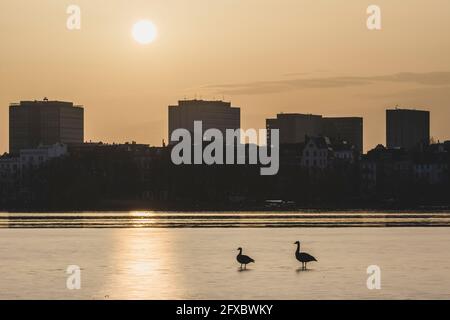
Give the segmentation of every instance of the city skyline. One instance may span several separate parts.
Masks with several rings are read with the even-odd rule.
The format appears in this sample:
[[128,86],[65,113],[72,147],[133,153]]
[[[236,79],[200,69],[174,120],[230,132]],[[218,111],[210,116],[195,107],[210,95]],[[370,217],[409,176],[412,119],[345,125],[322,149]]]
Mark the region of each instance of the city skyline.
[[[223,97],[242,108],[242,128],[265,128],[265,120],[280,112],[324,114],[331,117],[355,116],[364,118],[364,151],[385,142],[384,110],[397,106],[429,110],[431,114],[431,136],[441,140],[450,140],[450,133],[447,123],[450,101],[450,40],[440,31],[450,29],[450,22],[444,14],[450,10],[450,2],[438,0],[429,2],[411,1],[407,11],[402,4],[384,0],[377,3],[382,9],[383,21],[382,30],[371,31],[366,28],[367,4],[356,0],[339,3],[285,1],[282,3],[249,1],[213,2],[203,0],[188,4],[178,1],[173,3],[136,1],[132,7],[126,1],[119,1],[106,7],[86,0],[78,1],[82,17],[81,30],[69,31],[66,27],[68,1],[31,3],[21,0],[2,6],[0,13],[2,39],[5,49],[0,54],[2,62],[0,102],[0,153],[8,151],[8,104],[20,100],[32,100],[46,96],[53,100],[67,100],[85,105],[86,113],[85,134],[86,140],[115,142],[136,141],[160,146],[162,138],[168,141],[167,107],[182,97],[211,99]],[[133,40],[130,31],[133,23],[143,18],[152,19],[158,30],[158,38],[152,43],[144,47]]]
[[[161,314],[169,318],[293,318],[328,310],[363,315],[351,304],[338,301],[408,301],[401,304],[404,310],[430,312],[430,301],[450,299],[450,36],[450,0],[371,1],[355,0],[38,0],[0,1],[0,302],[17,314],[26,309],[15,301],[31,301],[29,310],[62,316],[68,309],[94,315],[82,305],[96,305],[115,314],[137,312],[141,306],[150,317]],[[59,303],[55,311],[51,300],[69,300],[71,305]]]
[[[95,141],[84,137],[84,106],[67,101],[50,100],[46,97],[42,100],[24,101],[9,103],[9,124],[10,148],[7,153],[15,155],[22,149],[28,149],[40,146],[50,146],[56,143],[77,144]],[[292,144],[305,142],[306,137],[328,137],[336,143],[345,142],[355,146],[360,155],[367,151],[361,149],[364,138],[364,118],[351,116],[347,117],[329,117],[325,115],[290,113],[281,112],[266,120],[267,137],[266,142],[270,144],[270,131],[277,128],[281,133],[279,144]],[[194,121],[202,121],[206,125],[205,129],[217,129],[224,134],[226,129],[236,130],[241,129],[240,122],[241,109],[228,101],[216,100],[179,100],[177,105],[169,105],[167,114],[168,132],[167,141],[164,137],[159,144],[153,146],[164,146],[172,143],[171,134],[175,129],[182,128],[192,133],[194,126]],[[408,149],[430,143],[431,136],[430,111],[426,110],[408,109],[397,106],[393,109],[386,109],[386,129],[385,141],[370,147],[368,151],[380,145],[390,148],[404,148]],[[151,145],[132,139],[123,142],[130,142]],[[97,141],[101,143],[121,143],[116,141]],[[403,116],[394,120],[392,114],[398,114]],[[396,140],[397,145],[392,145],[392,138]],[[417,115],[425,115],[425,117],[417,119]],[[421,132],[413,132],[417,126]],[[442,141],[437,138],[434,142]]]
[[[316,137],[321,136],[330,138],[336,141],[345,141],[355,146],[361,155],[380,144],[389,148],[398,147],[410,148],[421,143],[428,143],[432,137],[434,142],[442,141],[430,136],[431,127],[430,120],[430,111],[407,108],[396,106],[395,109],[385,109],[386,115],[385,122],[386,128],[398,126],[399,134],[404,130],[410,131],[420,124],[421,130],[420,135],[424,135],[425,139],[410,138],[413,142],[408,145],[389,146],[389,139],[393,138],[392,134],[387,129],[385,141],[369,146],[368,150],[361,149],[364,138],[364,118],[352,116],[344,117],[330,117],[326,115],[291,113],[277,113],[275,118],[266,118],[266,124],[267,134],[270,135],[270,130],[276,128],[281,130],[280,144],[304,142],[306,136]],[[10,148],[6,153],[17,154],[20,149],[29,149],[40,145],[49,146],[55,143],[85,143],[95,141],[87,138],[83,139],[84,133],[84,106],[68,101],[50,100],[46,97],[40,100],[13,102],[9,104],[9,128]],[[167,122],[169,130],[167,138],[162,138],[161,143],[153,146],[161,146],[171,143],[170,137],[173,130],[177,128],[183,128],[193,131],[194,120],[204,121],[206,128],[217,129],[224,133],[226,127],[233,130],[242,129],[240,122],[240,107],[233,106],[231,101],[194,99],[190,100],[178,100],[178,105],[168,105],[168,111]],[[404,128],[404,122],[399,122],[394,125],[389,114],[398,113],[405,114],[425,114],[424,123],[414,123]],[[60,113],[67,108],[82,112],[79,116],[77,113]],[[133,138],[122,142],[143,143]],[[98,141],[104,143],[121,143],[117,141]],[[76,132],[77,139],[72,136]],[[277,123],[283,119],[283,124]],[[269,138],[266,142],[270,144]],[[19,142],[23,147],[19,147]]]

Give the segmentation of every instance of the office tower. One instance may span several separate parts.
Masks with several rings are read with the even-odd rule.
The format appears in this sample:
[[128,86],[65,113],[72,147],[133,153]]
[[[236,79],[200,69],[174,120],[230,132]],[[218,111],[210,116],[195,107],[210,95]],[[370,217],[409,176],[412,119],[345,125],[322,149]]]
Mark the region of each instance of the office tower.
[[429,111],[401,109],[394,109],[386,110],[386,142],[388,148],[400,148],[411,149],[421,145],[428,145],[430,140],[430,115]]
[[322,116],[318,115],[304,114],[286,114],[282,113],[277,115],[277,117],[273,119],[266,119],[267,139],[267,143],[270,144],[270,129],[279,129],[280,144],[300,143],[305,141],[305,136],[317,136],[322,134]]
[[46,98],[41,101],[22,101],[19,103],[10,104],[9,111],[9,129],[10,133],[9,137],[10,149],[10,154],[18,154],[21,149],[31,149],[43,145],[49,146],[58,143],[68,144],[75,143],[83,143],[84,137],[84,110],[82,106],[75,106],[72,102],[50,101]]
[[363,153],[363,118],[359,117],[324,117],[323,120],[323,135],[324,135],[330,138],[332,142],[339,143],[346,140],[349,144],[354,145],[356,150],[361,154]]
[[203,131],[214,128],[220,130],[225,138],[226,129],[231,129],[235,130],[240,128],[240,108],[236,107],[232,107],[230,102],[218,101],[192,100],[184,100],[178,102],[178,105],[168,107],[169,119],[169,141],[172,143],[171,135],[174,130],[180,128],[186,129],[193,134],[194,128],[194,121],[202,121],[202,127]]

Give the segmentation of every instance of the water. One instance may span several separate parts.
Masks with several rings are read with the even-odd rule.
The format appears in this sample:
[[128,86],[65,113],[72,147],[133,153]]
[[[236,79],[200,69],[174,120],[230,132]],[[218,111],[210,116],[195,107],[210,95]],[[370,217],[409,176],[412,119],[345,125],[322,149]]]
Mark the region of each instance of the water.
[[[347,228],[331,228],[339,225],[337,214],[309,217],[297,212],[296,218],[278,218],[266,213],[244,215],[239,218],[233,215],[213,213],[198,218],[221,227],[193,228],[199,221],[191,221],[188,214],[163,214],[161,218],[147,217],[153,213],[93,214],[0,214],[0,264],[0,299],[450,299],[450,227],[428,227],[447,224],[446,213],[426,217],[419,214],[410,214],[403,223],[404,227],[379,227],[402,218],[389,218],[387,214],[352,213],[346,220]],[[301,271],[294,255],[296,239],[302,241],[302,249],[315,256],[319,261],[308,266],[311,270]],[[66,285],[66,268],[70,265],[81,266],[81,290],[67,290]],[[366,270],[369,265],[378,265],[381,269],[381,290],[368,290],[366,285],[367,275]],[[235,258],[239,246],[257,262],[241,272]],[[273,225],[293,221],[291,228],[260,226]],[[316,228],[307,228],[303,223]],[[74,220],[67,217],[79,216]]]
[[398,227],[417,226],[450,227],[450,212],[429,213],[421,212],[393,212],[387,213],[365,212],[252,212],[231,213],[219,212],[206,212],[185,213],[173,212],[169,213],[157,212],[139,212],[133,212],[59,213],[0,213],[0,228],[150,228],[193,227],[215,227],[219,228],[238,227]]

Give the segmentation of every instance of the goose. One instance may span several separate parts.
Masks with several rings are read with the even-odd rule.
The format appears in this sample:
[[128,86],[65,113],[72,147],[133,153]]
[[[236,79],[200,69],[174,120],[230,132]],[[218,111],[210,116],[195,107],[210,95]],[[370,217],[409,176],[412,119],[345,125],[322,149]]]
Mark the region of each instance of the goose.
[[239,253],[236,258],[236,260],[240,263],[240,267],[242,270],[242,266],[243,264],[245,269],[246,269],[246,265],[250,263],[254,263],[255,262],[253,259],[246,255],[242,255],[242,249],[240,246],[237,250],[239,251]]
[[300,243],[299,241],[295,241],[297,242],[293,243],[297,245],[297,249],[295,253],[295,255],[296,259],[302,263],[302,269],[305,270],[306,270],[306,266],[308,262],[315,261],[317,261],[316,258],[305,252],[300,252]]

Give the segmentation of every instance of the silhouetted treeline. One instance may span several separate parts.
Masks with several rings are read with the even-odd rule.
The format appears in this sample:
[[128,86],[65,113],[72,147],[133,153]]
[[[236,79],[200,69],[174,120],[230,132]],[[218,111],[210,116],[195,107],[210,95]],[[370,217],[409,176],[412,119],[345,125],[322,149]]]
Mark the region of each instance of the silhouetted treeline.
[[[173,165],[170,159],[170,147],[133,150],[117,148],[93,148],[85,150],[72,150],[68,156],[51,160],[38,168],[23,171],[19,182],[0,185],[0,207],[4,210],[122,210],[145,209],[198,210],[249,210],[315,208],[417,208],[421,206],[450,206],[450,191],[448,167],[443,166],[439,179],[431,181],[418,175],[416,165],[422,161],[426,165],[426,159],[417,160],[413,154],[386,156],[386,150],[378,150],[382,157],[365,157],[351,161],[335,159],[325,168],[305,167],[301,163],[302,150],[300,146],[281,146],[279,174],[272,176],[261,176],[259,165]],[[377,169],[371,171],[372,163]]]

